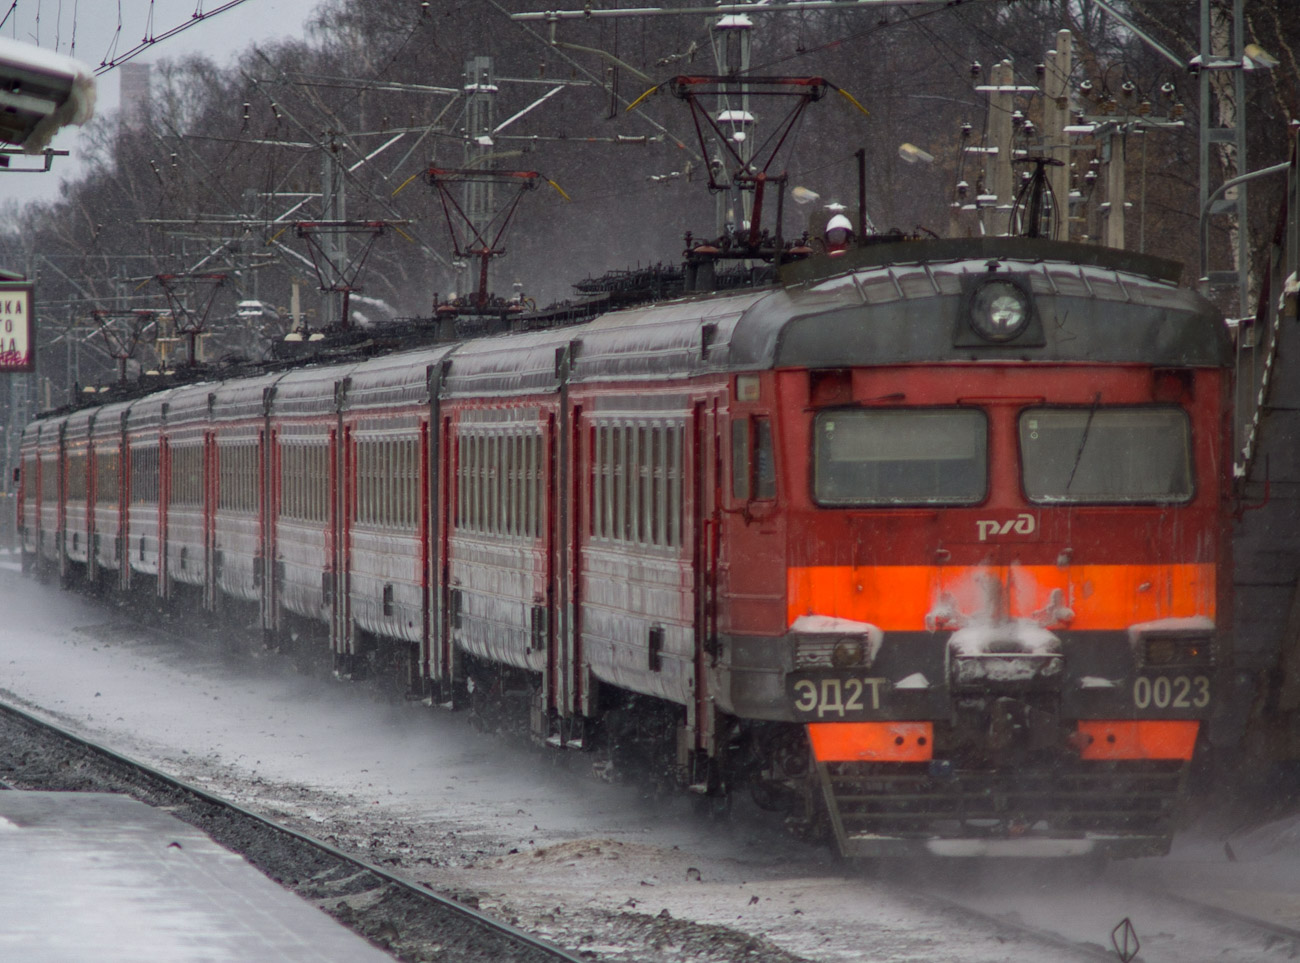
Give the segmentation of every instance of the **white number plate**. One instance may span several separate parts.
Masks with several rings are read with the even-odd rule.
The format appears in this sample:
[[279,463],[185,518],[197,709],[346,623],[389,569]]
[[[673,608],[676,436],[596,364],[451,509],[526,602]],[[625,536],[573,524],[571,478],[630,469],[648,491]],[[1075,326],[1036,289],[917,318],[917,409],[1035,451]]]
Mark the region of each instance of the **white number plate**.
[[1207,675],[1162,675],[1158,676],[1139,676],[1134,679],[1132,690],[1133,705],[1140,710],[1186,710],[1203,709],[1209,706],[1211,701],[1211,681]]
[[881,709],[881,690],[887,679],[858,676],[791,676],[788,681],[789,691],[796,717],[804,721],[836,721],[867,718]]

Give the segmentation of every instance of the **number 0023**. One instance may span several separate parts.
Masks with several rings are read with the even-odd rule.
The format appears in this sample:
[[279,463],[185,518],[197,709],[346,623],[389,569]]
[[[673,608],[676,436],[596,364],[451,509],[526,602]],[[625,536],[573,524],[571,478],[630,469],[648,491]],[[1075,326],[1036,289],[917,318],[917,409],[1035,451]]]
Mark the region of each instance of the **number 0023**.
[[1206,676],[1161,676],[1153,677],[1140,676],[1133,681],[1133,700],[1136,708],[1179,709],[1204,708],[1210,704],[1210,679]]

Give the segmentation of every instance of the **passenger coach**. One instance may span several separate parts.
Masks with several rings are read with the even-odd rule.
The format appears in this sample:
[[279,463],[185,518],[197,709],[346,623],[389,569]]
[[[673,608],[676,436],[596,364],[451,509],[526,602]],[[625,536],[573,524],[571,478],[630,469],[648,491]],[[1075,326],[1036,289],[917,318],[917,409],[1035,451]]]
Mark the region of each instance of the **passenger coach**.
[[[1161,261],[1094,247],[1002,238],[876,245],[787,267],[784,286],[683,299],[606,314],[584,324],[471,340],[363,361],[193,386],[34,422],[24,436],[20,515],[25,560],[76,577],[147,584],[160,598],[191,595],[212,610],[248,605],[267,634],[315,637],[345,671],[397,664],[415,691],[451,703],[523,705],[537,739],[661,767],[701,793],[718,796],[741,786],[803,827],[832,830],[844,853],[1157,853],[1168,848],[1175,806],[1231,662],[1227,604],[1227,333],[1220,317]],[[98,533],[123,546],[119,574],[105,551],[86,555]]]

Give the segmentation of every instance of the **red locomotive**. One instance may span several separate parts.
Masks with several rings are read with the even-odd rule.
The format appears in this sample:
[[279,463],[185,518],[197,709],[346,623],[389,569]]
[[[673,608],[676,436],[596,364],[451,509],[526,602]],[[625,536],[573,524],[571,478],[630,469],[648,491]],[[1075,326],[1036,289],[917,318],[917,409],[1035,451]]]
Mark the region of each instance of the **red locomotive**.
[[454,702],[517,696],[539,741],[618,755],[643,746],[683,783],[712,796],[747,787],[762,803],[833,831],[843,853],[1158,853],[1168,849],[1174,810],[1227,670],[1228,332],[1210,304],[1178,286],[1167,263],[1106,249],[1016,237],[878,244],[787,267],[784,285],[680,299],[606,314],[581,324],[452,342],[367,360],[195,385],[33,422],[24,436],[20,521],[25,558],[39,568],[220,610],[247,606],[267,634],[316,635],[346,671],[380,659],[406,665],[414,688]]

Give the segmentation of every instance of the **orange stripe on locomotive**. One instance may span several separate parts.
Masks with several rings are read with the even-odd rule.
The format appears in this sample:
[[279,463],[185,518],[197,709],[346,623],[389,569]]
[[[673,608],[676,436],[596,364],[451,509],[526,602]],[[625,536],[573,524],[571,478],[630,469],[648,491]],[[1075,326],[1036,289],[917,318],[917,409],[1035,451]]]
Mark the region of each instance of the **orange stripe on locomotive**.
[[1122,630],[1136,624],[1163,619],[1199,616],[1216,618],[1216,564],[1208,563],[1164,564],[1026,565],[1002,566],[812,566],[787,569],[788,623],[803,615],[823,615],[870,623],[886,631],[922,631],[937,628],[926,620],[944,594],[954,597],[962,611],[973,611],[977,606],[960,604],[980,579],[995,578],[1005,586],[1009,618],[1030,618],[1048,606],[1056,589],[1071,614],[1047,625],[1061,624],[1075,630]]

